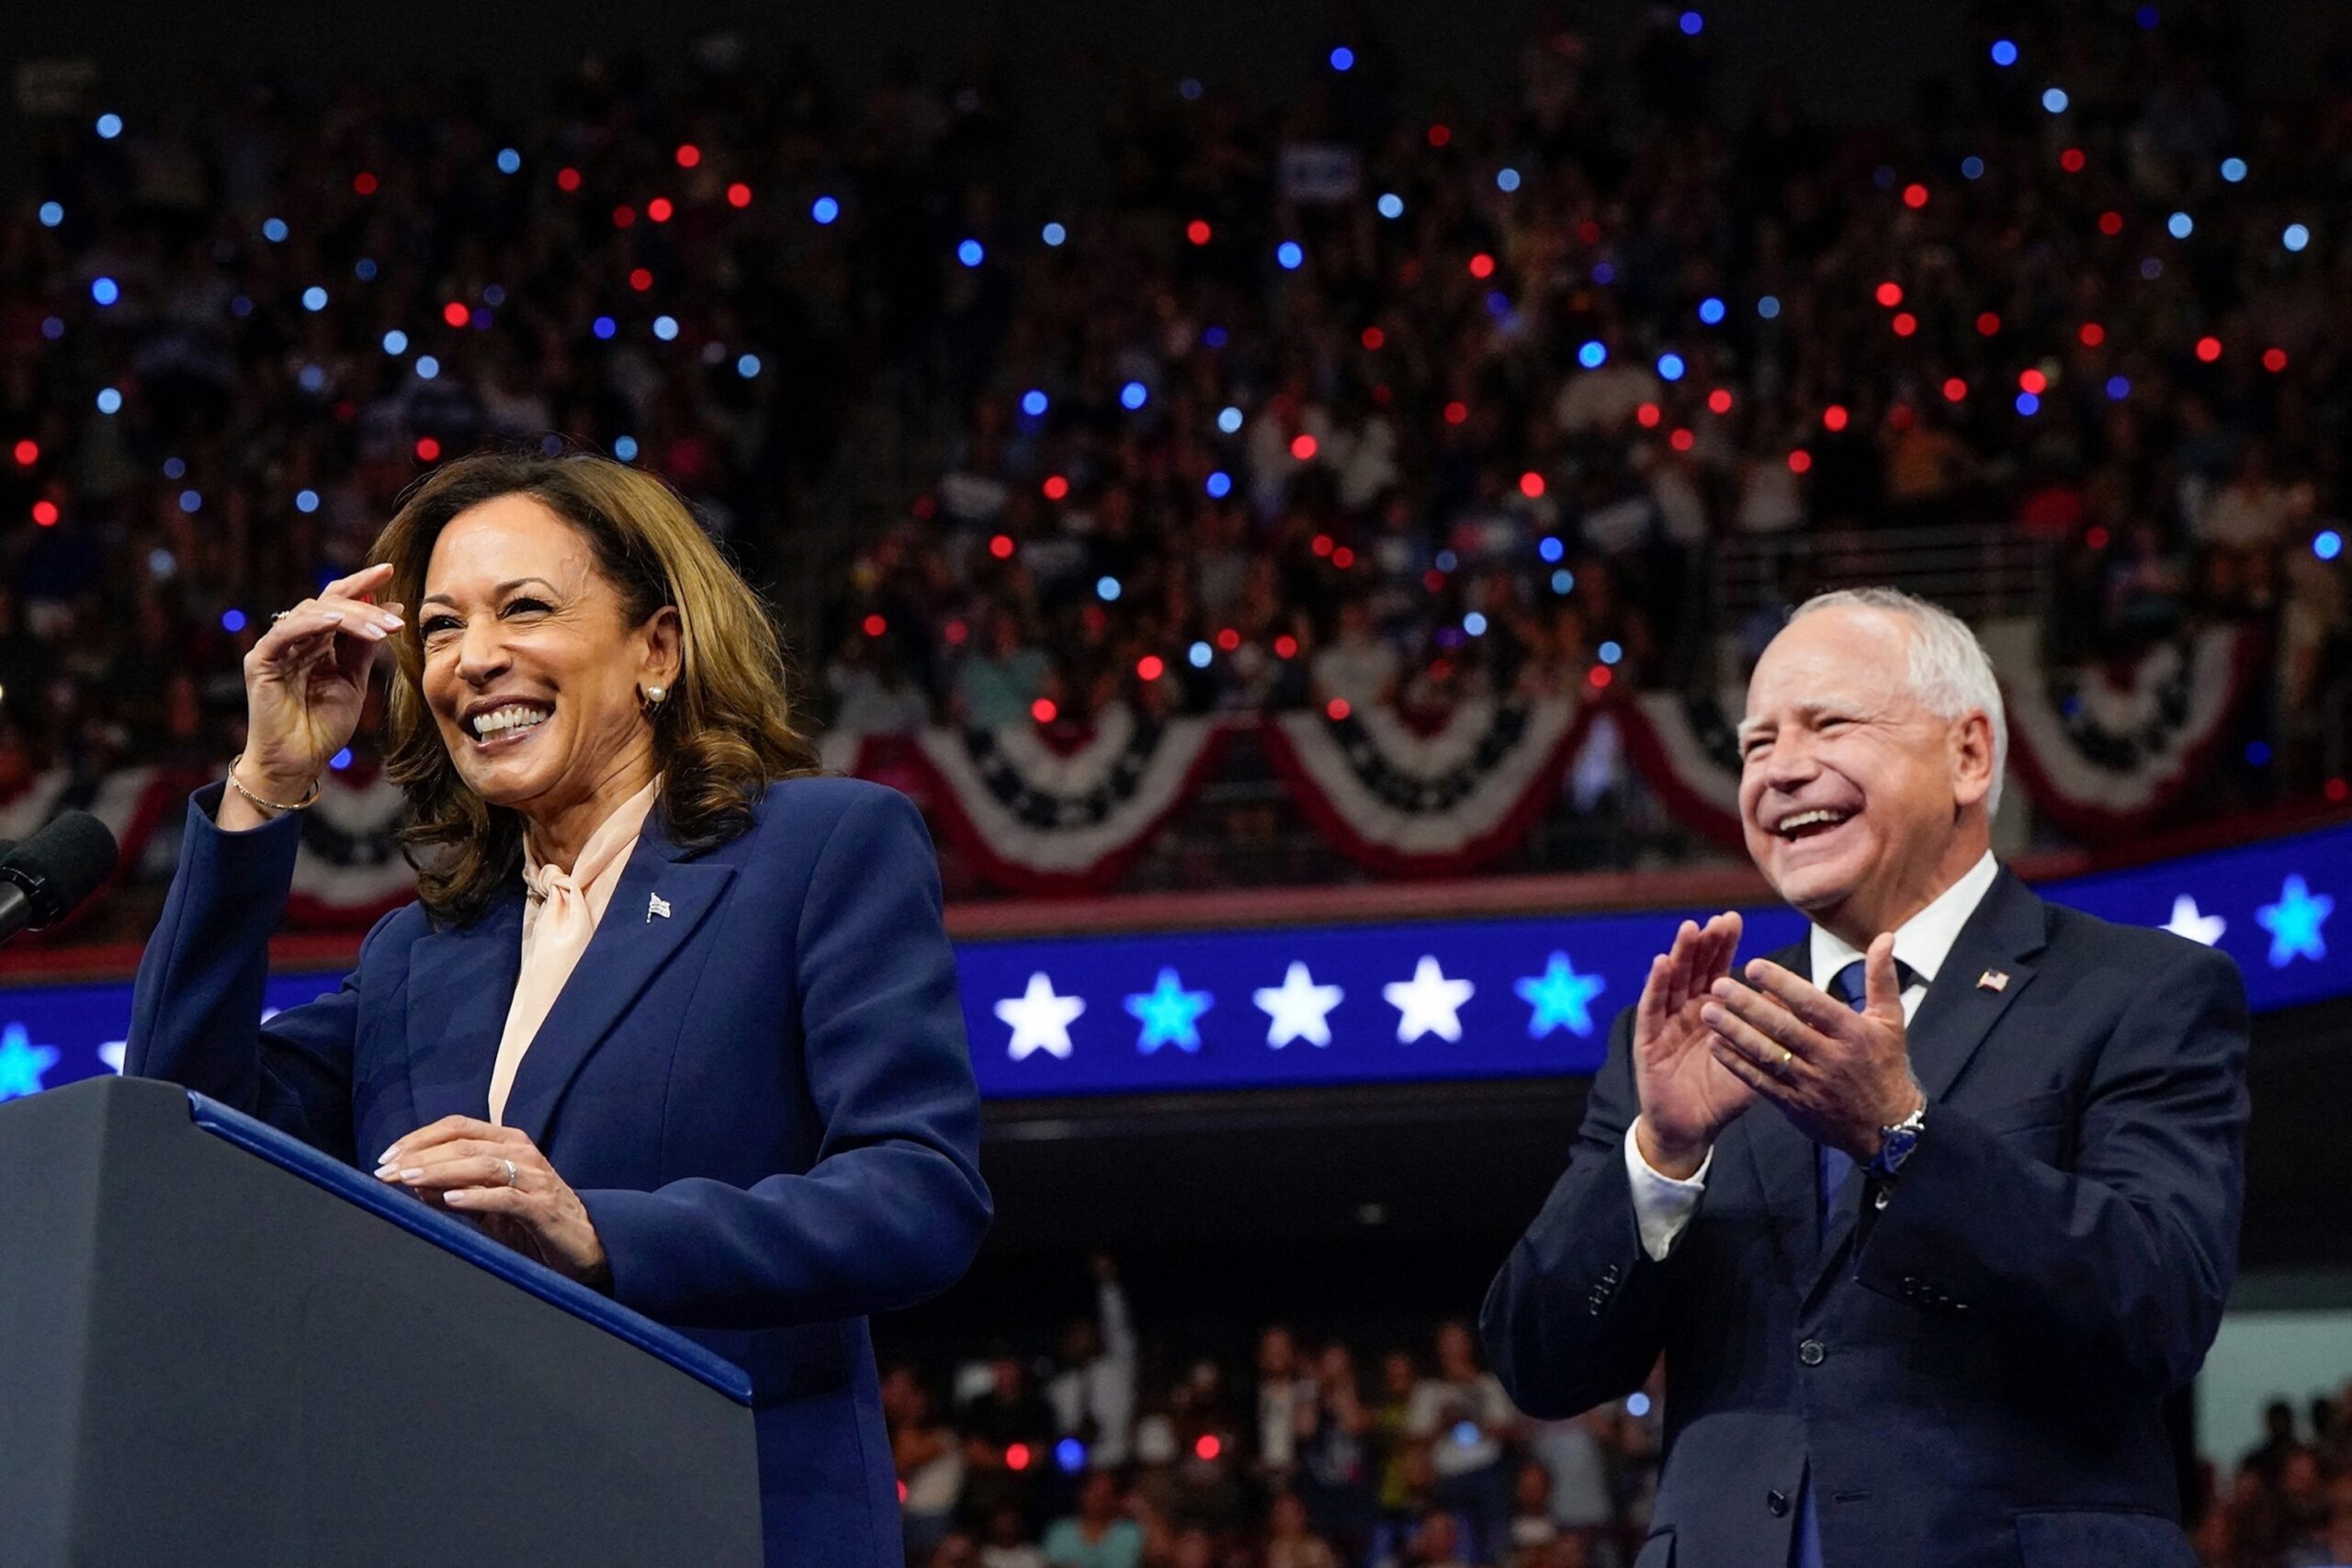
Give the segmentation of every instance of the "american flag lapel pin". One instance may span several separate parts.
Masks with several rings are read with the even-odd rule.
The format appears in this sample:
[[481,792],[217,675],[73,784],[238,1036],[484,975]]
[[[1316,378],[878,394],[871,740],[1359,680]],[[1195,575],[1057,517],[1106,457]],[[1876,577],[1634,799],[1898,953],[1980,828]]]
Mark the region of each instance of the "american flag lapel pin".
[[650,902],[646,920],[649,924],[655,917],[669,918],[672,913],[671,905],[658,894],[650,894]]
[[2010,977],[2007,972],[1987,968],[1980,976],[1976,983],[1979,988],[1998,992],[2004,992]]

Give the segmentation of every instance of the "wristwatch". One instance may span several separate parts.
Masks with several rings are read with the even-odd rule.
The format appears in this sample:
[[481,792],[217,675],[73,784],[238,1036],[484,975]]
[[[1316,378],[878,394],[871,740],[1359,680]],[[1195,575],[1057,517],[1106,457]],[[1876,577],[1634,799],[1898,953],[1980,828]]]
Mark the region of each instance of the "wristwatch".
[[1880,1150],[1867,1164],[1867,1172],[1872,1178],[1885,1179],[1894,1178],[1915,1149],[1924,1129],[1927,1106],[1924,1098],[1918,1108],[1902,1121],[1881,1128],[1882,1143]]

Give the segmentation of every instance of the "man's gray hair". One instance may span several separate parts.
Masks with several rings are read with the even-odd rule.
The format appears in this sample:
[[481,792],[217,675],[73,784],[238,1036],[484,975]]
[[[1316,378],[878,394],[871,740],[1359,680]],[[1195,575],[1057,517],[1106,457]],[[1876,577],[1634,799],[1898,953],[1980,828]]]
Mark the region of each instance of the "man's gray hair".
[[1902,617],[1909,622],[1909,679],[1914,694],[1932,714],[1955,720],[1973,712],[1984,712],[1989,722],[1992,739],[1992,778],[1985,803],[1988,819],[1997,812],[2004,785],[2008,742],[2003,697],[1990,660],[1972,629],[1960,618],[1927,599],[1893,588],[1871,587],[1823,592],[1806,601],[1792,613],[1792,622],[1821,610],[1846,607],[1874,609]]

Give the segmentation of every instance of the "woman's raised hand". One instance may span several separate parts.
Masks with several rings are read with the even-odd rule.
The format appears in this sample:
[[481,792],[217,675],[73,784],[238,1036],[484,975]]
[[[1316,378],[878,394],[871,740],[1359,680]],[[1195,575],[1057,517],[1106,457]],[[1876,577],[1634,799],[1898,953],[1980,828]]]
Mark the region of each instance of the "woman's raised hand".
[[390,583],[392,566],[384,562],[338,579],[273,622],[243,660],[248,702],[247,739],[237,773],[243,787],[269,801],[298,801],[355,733],[367,696],[370,669],[380,644],[403,624],[399,604],[377,604],[373,597]]

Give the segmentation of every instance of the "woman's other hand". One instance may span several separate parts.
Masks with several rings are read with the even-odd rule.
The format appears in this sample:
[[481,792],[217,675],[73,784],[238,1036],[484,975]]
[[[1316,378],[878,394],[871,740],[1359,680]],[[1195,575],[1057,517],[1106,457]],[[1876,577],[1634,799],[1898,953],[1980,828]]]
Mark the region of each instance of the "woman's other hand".
[[375,1176],[454,1211],[475,1217],[484,1233],[571,1278],[601,1289],[611,1280],[607,1256],[582,1201],[525,1133],[469,1117],[451,1115],[405,1136],[386,1151]]

